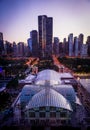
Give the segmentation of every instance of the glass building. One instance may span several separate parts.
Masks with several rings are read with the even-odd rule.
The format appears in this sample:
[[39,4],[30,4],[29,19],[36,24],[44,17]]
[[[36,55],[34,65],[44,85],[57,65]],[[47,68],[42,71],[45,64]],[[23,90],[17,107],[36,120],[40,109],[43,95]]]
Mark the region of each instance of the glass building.
[[[34,81],[32,84],[28,84],[24,86],[21,92],[19,99],[19,104],[21,109],[24,113],[24,118],[26,121],[28,123],[32,125],[38,124],[43,125],[47,124],[59,125],[68,125],[71,121],[72,115],[76,107],[76,105],[81,105],[79,100],[73,87],[71,84],[64,84],[64,82],[63,81],[65,76],[66,80],[68,78],[74,78],[69,73],[65,74],[59,73],[53,70],[47,69],[42,71],[41,71],[34,77]],[[25,81],[31,79],[32,75],[28,75]],[[62,79],[63,77],[63,80]]]

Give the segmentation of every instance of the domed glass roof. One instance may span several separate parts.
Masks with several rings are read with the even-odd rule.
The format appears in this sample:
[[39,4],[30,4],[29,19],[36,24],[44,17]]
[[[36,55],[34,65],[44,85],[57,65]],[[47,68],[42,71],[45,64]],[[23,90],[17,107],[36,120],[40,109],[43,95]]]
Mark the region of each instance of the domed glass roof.
[[61,94],[67,99],[72,102],[76,102],[76,94],[74,89],[72,85],[54,85],[53,88],[55,90]]
[[71,105],[70,104],[66,98],[63,97],[65,96],[63,96],[54,90],[50,88],[45,88],[47,89],[44,89],[39,92],[33,96],[31,100],[30,100],[28,104],[27,109],[38,107],[49,106],[58,107],[66,109],[72,111]]
[[37,75],[35,84],[42,85],[46,85],[44,84],[48,81],[50,85],[59,84],[61,84],[60,75],[59,73],[53,70],[47,69],[45,70],[44,70],[38,73],[38,75]]

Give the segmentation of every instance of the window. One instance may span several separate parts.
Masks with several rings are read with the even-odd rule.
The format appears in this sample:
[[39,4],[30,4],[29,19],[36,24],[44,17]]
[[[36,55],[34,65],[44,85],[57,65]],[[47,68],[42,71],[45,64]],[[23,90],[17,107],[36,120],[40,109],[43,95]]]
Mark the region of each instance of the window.
[[35,113],[33,112],[29,112],[29,117],[35,117]]
[[60,117],[66,117],[66,112],[61,112],[60,115]]
[[50,117],[56,117],[56,112],[50,112]]
[[45,111],[46,108],[44,107],[40,107],[40,111]]
[[39,117],[43,118],[44,116],[45,118],[45,112],[40,112],[39,115]]
[[50,111],[56,111],[56,108],[54,107],[50,107]]

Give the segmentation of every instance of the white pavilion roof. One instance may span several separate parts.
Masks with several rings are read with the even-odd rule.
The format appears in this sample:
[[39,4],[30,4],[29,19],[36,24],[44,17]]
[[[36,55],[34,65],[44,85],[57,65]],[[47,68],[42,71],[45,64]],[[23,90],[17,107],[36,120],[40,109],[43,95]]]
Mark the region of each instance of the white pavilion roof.
[[37,75],[35,84],[42,85],[46,84],[44,83],[49,83],[50,85],[57,84],[61,84],[60,74],[57,72],[53,70],[47,69],[45,70],[44,70],[38,73],[38,75]]
[[29,103],[28,102],[27,109],[35,108],[36,107],[49,106],[58,107],[66,109],[72,111],[71,105],[70,104],[66,98],[63,97],[65,96],[63,96],[54,90],[52,89],[44,89],[42,90],[33,96]]

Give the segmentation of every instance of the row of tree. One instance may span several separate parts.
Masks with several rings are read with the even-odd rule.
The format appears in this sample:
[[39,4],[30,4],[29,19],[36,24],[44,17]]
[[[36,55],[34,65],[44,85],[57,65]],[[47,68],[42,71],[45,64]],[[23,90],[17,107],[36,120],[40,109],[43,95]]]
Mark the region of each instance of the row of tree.
[[66,66],[71,69],[75,72],[86,73],[90,73],[90,59],[88,58],[69,58],[65,57],[61,58],[60,57],[58,58],[60,62]]

